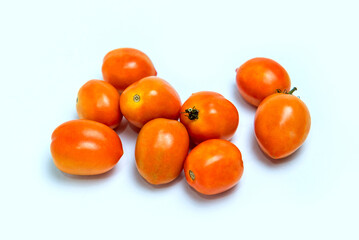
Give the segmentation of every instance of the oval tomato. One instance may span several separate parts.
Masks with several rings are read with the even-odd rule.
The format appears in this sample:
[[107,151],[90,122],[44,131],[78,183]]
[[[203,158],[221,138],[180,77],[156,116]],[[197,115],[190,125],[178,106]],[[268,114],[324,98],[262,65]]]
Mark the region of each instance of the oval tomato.
[[249,103],[257,107],[263,99],[268,96],[275,93],[278,89],[282,91],[289,91],[291,86],[291,82],[288,74],[286,70],[278,63],[273,60],[266,58],[253,58],[242,65],[237,69],[236,80],[237,86],[240,93],[245,100]]
[[230,101],[225,99],[220,93],[203,91],[204,92],[198,92],[193,94],[186,100],[181,109],[180,121],[184,124],[187,129],[192,141],[196,144],[206,140],[216,138],[229,140],[234,134],[238,126],[239,121],[239,117],[237,109]]
[[190,152],[185,161],[184,170],[186,179],[189,185],[202,194],[211,195],[223,192],[235,186],[240,179],[243,173],[243,164],[241,152],[239,150],[234,144],[228,141],[219,139],[212,139],[203,142],[197,146]]
[[122,92],[131,84],[145,77],[150,76],[156,76],[157,74],[152,62],[148,56],[144,53],[136,49],[130,48],[121,48],[110,51],[106,56],[105,55],[102,67],[102,71],[104,80],[110,83],[117,89]]
[[104,81],[98,80],[90,80],[81,87],[78,93],[77,102],[76,106],[78,115],[80,119],[86,119],[96,121],[104,124],[112,128],[116,127],[121,123],[122,115],[120,109],[120,96],[117,90],[110,84]]
[[73,120],[64,123],[57,127],[52,134],[51,153],[56,167],[65,173],[79,175],[94,175],[106,172],[113,168],[119,160],[123,154],[122,144],[120,139],[116,132],[104,124],[89,120]]
[[147,122],[140,131],[137,139],[135,151],[136,165],[141,176],[147,181],[152,184],[164,184],[173,181],[181,172],[183,168],[183,164],[188,152],[189,144],[189,137],[186,128],[181,123],[176,120],[172,120],[159,118]]
[[140,128],[149,121],[156,118],[178,119],[180,113],[181,103],[180,97],[173,87],[169,83],[162,79],[157,77],[146,77],[132,84],[121,94],[120,103],[121,111],[126,119],[132,124],[137,127]]
[[254,125],[256,138],[261,149],[270,157],[274,159],[280,159],[288,156],[297,150],[305,141],[309,132],[311,123],[311,119],[309,111],[304,102],[297,97],[290,94],[278,93],[265,98],[258,107],[256,112]]

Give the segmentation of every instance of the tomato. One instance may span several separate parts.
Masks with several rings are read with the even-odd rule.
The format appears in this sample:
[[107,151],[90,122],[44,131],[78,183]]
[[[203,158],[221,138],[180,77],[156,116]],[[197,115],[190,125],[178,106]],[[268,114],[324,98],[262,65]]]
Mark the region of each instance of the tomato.
[[106,172],[113,168],[119,160],[123,154],[122,144],[120,139],[114,130],[103,124],[89,120],[73,120],[64,123],[57,127],[52,134],[51,153],[56,167],[65,173],[79,175],[94,175]]
[[184,124],[188,131],[192,141],[196,144],[206,140],[216,138],[229,140],[234,134],[238,126],[239,121],[239,117],[237,109],[230,101],[226,99],[219,93],[206,91],[198,92],[191,95],[182,106],[181,111],[180,121]]
[[289,91],[291,86],[291,82],[288,74],[286,70],[278,63],[273,60],[266,58],[253,58],[242,65],[237,69],[236,80],[237,86],[240,93],[245,100],[249,103],[257,107],[263,99],[268,96],[272,94],[276,93],[277,89],[284,91]]
[[162,79],[157,77],[146,77],[132,84],[121,94],[120,103],[121,111],[126,119],[132,124],[140,129],[146,122],[156,118],[164,118],[177,120],[180,114],[181,102],[179,95],[173,87],[169,83]]
[[76,106],[78,115],[80,119],[84,119],[93,120],[104,124],[112,128],[116,127],[121,123],[122,115],[120,109],[120,96],[117,90],[110,84],[104,81],[98,80],[90,80],[81,87],[78,93],[77,102]]
[[212,139],[203,142],[195,147],[189,154],[185,160],[184,169],[186,179],[189,185],[202,194],[211,195],[223,192],[231,188],[237,184],[243,173],[243,164],[241,152],[234,144],[226,140],[218,139]]
[[147,122],[140,131],[137,139],[135,151],[136,165],[141,176],[147,181],[152,184],[162,184],[169,183],[179,176],[183,168],[184,161],[188,153],[189,145],[189,137],[186,128],[181,123],[176,120],[171,120],[162,118],[158,118]]
[[256,139],[261,149],[270,157],[274,159],[280,159],[288,156],[297,150],[305,141],[310,130],[311,122],[310,112],[304,102],[297,97],[291,94],[296,88],[288,93],[276,93],[264,99],[258,107],[255,116],[255,121],[254,123]]
[[121,92],[125,90],[129,85],[145,77],[150,76],[156,76],[157,73],[149,57],[144,53],[136,49],[130,48],[120,48],[111,51],[105,56],[102,67],[102,71],[104,80],[110,83]]

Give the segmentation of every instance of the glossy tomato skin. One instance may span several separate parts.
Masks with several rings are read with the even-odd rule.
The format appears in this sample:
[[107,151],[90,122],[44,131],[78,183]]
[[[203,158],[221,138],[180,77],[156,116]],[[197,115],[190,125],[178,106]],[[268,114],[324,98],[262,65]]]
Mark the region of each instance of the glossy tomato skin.
[[173,87],[166,81],[158,77],[146,77],[132,84],[121,94],[120,103],[121,111],[126,119],[132,124],[137,127],[140,128],[149,121],[156,118],[164,118],[177,120],[180,114],[181,102],[179,95]]
[[236,80],[237,86],[240,93],[245,100],[249,103],[257,107],[263,99],[268,96],[277,92],[279,88],[282,92],[289,91],[291,87],[291,83],[290,78],[286,70],[278,63],[271,59],[265,58],[254,58],[249,60],[242,65],[237,69]]
[[52,134],[51,151],[54,163],[58,169],[68,174],[81,175],[97,175],[108,171],[114,167],[123,154],[122,143],[115,131],[103,124],[89,120],[73,120],[64,123],[57,127]]
[[181,123],[176,120],[172,120],[160,118],[157,118],[146,123],[139,133],[136,144],[135,152],[136,164],[138,170],[141,176],[148,182],[155,185],[169,183],[179,176],[183,168],[184,161],[188,153],[189,145],[189,137],[186,128]]
[[148,56],[144,53],[136,49],[130,48],[120,48],[111,51],[105,56],[102,67],[102,71],[104,80],[108,82],[121,92],[125,90],[128,86],[137,81],[145,77],[150,76],[156,76],[157,73],[152,62]]
[[304,142],[309,134],[311,123],[311,119],[309,111],[304,102],[294,95],[281,93],[277,93],[265,98],[258,107],[256,112],[254,125],[256,138],[261,149],[270,157],[274,159],[280,159],[288,156],[295,152]]
[[189,185],[199,192],[206,195],[212,195],[224,192],[237,184],[241,177],[244,169],[241,152],[234,144],[226,140],[218,139],[212,139],[203,142],[195,147],[189,154],[185,160],[184,169],[186,179]]
[[[198,144],[206,140],[215,138],[229,140],[234,134],[238,126],[239,120],[239,115],[237,109],[230,101],[226,99],[219,93],[206,91],[203,91],[192,94],[185,102],[182,106],[181,111],[180,121],[184,124],[188,131],[191,139],[193,143]],[[198,115],[196,119],[190,119],[189,114],[185,111],[194,108],[198,111]]]
[[110,84],[104,81],[98,80],[90,80],[81,87],[78,93],[77,102],[76,107],[78,115],[80,119],[86,119],[96,121],[104,124],[112,128],[117,127],[120,123],[122,119],[122,115],[120,109],[120,96],[117,90]]

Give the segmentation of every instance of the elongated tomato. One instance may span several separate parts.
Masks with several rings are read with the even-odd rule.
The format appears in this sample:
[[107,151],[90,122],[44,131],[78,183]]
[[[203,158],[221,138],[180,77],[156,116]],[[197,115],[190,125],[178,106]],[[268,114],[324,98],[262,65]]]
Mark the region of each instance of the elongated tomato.
[[234,144],[228,141],[220,139],[212,139],[203,142],[198,145],[190,152],[185,161],[184,170],[186,179],[189,185],[199,192],[206,195],[212,195],[224,192],[237,184],[243,173],[243,164],[241,152],[239,150]]
[[123,115],[130,123],[139,128],[149,121],[156,118],[164,118],[177,120],[179,116],[181,107],[181,101],[179,96],[175,89],[166,81],[158,77],[146,77],[132,84],[121,94],[120,101],[120,107]]
[[295,152],[304,142],[309,134],[311,123],[311,119],[309,111],[307,107],[303,101],[297,97],[291,94],[296,88],[288,93],[279,93],[269,96],[262,101],[256,112],[254,125],[256,138],[261,149],[270,157],[274,159],[280,159],[288,156]]
[[73,120],[64,123],[57,127],[52,134],[51,151],[54,163],[58,169],[68,174],[81,175],[94,175],[106,172],[113,168],[119,160],[123,154],[122,144],[120,139],[116,132],[104,124],[89,120]]
[[122,115],[120,109],[120,96],[117,90],[110,84],[104,81],[100,80],[90,80],[81,87],[78,93],[77,102],[76,107],[78,115],[80,119],[86,119],[96,121],[104,124],[112,128],[117,127],[120,123],[122,119]]
[[156,76],[157,73],[152,62],[148,56],[144,53],[139,50],[132,48],[121,48],[110,51],[104,58],[102,69],[103,76],[104,80],[108,82],[121,92],[125,90],[128,86],[137,81],[145,77],[150,76]]
[[186,128],[181,123],[176,120],[172,120],[161,118],[157,118],[146,123],[139,133],[136,144],[136,152],[135,150],[136,164],[137,168],[141,176],[147,181],[152,184],[164,184],[173,181],[181,172],[183,168],[183,164],[188,152],[189,146],[189,137]]
[[236,107],[219,93],[207,91],[203,91],[201,92],[193,93],[185,102],[182,106],[181,111],[180,121],[184,124],[187,129],[191,139],[195,144],[199,144],[199,143],[209,139],[216,139],[214,138],[229,140],[235,133],[239,123],[239,115]]

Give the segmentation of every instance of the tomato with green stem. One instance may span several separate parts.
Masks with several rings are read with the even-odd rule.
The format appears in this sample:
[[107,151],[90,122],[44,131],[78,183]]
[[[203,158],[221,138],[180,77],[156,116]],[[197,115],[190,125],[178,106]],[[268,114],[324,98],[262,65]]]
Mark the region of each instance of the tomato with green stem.
[[258,107],[255,115],[254,126],[256,139],[260,147],[266,155],[274,159],[279,159],[284,158],[294,153],[305,141],[310,131],[311,121],[310,113],[305,103],[299,98],[291,94],[298,88],[293,88],[290,92],[278,90],[278,93],[273,94],[264,99]]

